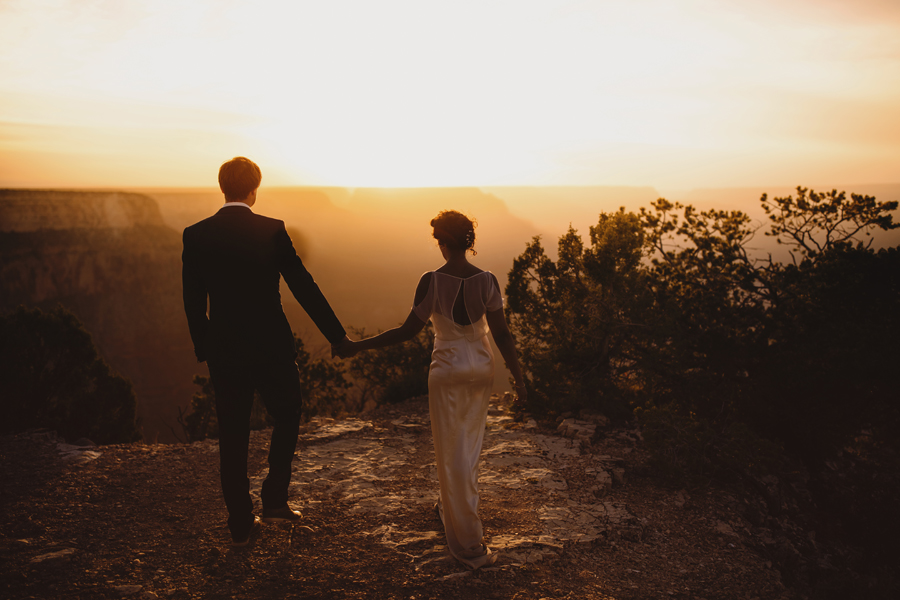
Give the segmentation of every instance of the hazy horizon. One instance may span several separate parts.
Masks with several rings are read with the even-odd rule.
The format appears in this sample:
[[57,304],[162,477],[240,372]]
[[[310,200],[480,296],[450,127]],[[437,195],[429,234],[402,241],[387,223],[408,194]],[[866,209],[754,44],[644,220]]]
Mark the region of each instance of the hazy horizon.
[[[457,186],[363,186],[317,185],[267,185],[265,180],[259,189],[259,200],[254,210],[263,214],[267,212],[267,193],[276,195],[293,190],[342,190],[339,194],[330,195],[328,199],[337,208],[351,208],[349,200],[356,191],[371,191],[388,196],[393,192],[404,193],[419,191],[425,193],[448,190],[475,190],[497,196],[513,214],[531,221],[546,233],[563,233],[571,222],[580,233],[587,235],[587,227],[594,224],[600,211],[610,212],[624,206],[628,210],[636,210],[659,198],[694,205],[698,208],[739,209],[756,219],[766,220],[759,206],[759,198],[763,192],[771,197],[793,195],[798,185],[820,192],[835,190],[872,196],[881,201],[900,200],[900,177],[896,182],[817,185],[809,182],[799,182],[792,185],[703,186],[683,189],[666,189],[653,186],[591,185],[540,185],[494,186],[461,185]],[[139,186],[133,185],[111,186],[0,186],[9,189],[63,191],[120,191],[153,194],[208,194],[223,202],[218,186]],[[548,204],[546,195],[555,191],[563,195],[561,204],[558,199]],[[457,208],[450,199],[444,208]],[[213,211],[214,203],[208,207]]]
[[[0,231],[46,233],[38,238],[56,247],[18,252],[15,240],[30,240],[29,234],[10,233],[6,294],[17,294],[7,309],[23,302],[52,308],[58,301],[75,308],[111,361],[135,382],[148,432],[163,431],[192,394],[191,374],[204,371],[194,362],[181,302],[180,277],[181,229],[217,212],[224,199],[217,188],[138,188],[123,186],[84,196],[89,208],[73,202],[65,211],[50,207],[55,202],[66,204],[64,197],[53,201],[53,194],[25,194],[0,217]],[[254,211],[284,220],[294,245],[344,324],[366,328],[368,332],[397,325],[407,316],[418,277],[444,263],[427,223],[441,209],[456,208],[477,219],[474,265],[494,273],[504,289],[512,262],[538,234],[550,258],[556,258],[558,238],[572,225],[589,244],[588,227],[597,223],[598,213],[646,206],[658,196],[653,188],[561,186],[498,188],[354,188],[297,186],[261,188]],[[759,225],[765,220],[758,205],[761,190],[777,196],[793,189],[766,189],[696,190],[683,199],[699,208],[742,209]],[[152,228],[131,230],[134,245],[114,234],[108,238],[126,246],[107,249],[134,262],[126,273],[114,273],[123,257],[108,261],[102,251],[106,244],[66,246],[71,233],[98,226],[98,242],[107,239],[102,227],[125,227],[136,214],[152,218]],[[327,342],[286,288],[282,289],[283,306],[290,322],[316,356],[323,355]],[[769,252],[777,259],[788,250],[760,233],[747,248],[763,257]],[[852,186],[845,191],[870,194],[885,200],[900,198],[900,183],[892,186]],[[876,232],[876,247],[900,245],[900,231]],[[497,368],[495,384],[500,391],[508,388],[506,371]],[[134,200],[145,207],[133,215],[122,207]],[[129,285],[103,286],[122,277]],[[145,198],[127,196],[115,192],[140,192]],[[142,317],[129,316],[132,305]]]
[[[286,199],[294,192],[324,193],[316,202],[326,201],[336,208],[354,212],[364,212],[366,202],[360,203],[359,197],[367,197],[372,202],[419,193],[429,197],[439,193],[445,200],[442,204],[429,203],[435,210],[450,209],[462,210],[477,220],[479,216],[478,204],[456,202],[452,192],[456,191],[464,197],[471,191],[497,198],[512,215],[526,221],[536,235],[541,235],[554,251],[555,239],[571,226],[587,239],[589,227],[596,224],[599,213],[616,211],[621,207],[636,212],[642,207],[650,208],[650,203],[658,198],[694,205],[698,209],[740,210],[748,214],[756,225],[763,226],[768,220],[758,202],[764,192],[770,197],[795,195],[797,185],[821,192],[835,190],[872,196],[881,201],[900,200],[900,183],[812,185],[806,182],[789,186],[761,186],[701,187],[665,192],[652,186],[555,185],[541,186],[362,186],[358,187],[299,185],[284,186],[268,185],[263,181],[254,211],[279,218]],[[161,197],[178,196],[206,198],[203,211],[197,211],[195,206],[186,211],[175,206],[161,207],[163,214],[170,217],[175,213],[190,214],[189,218],[166,219],[172,227],[178,230],[214,212],[224,200],[217,186],[61,186],[56,188],[10,187],[6,189],[74,191],[114,191],[144,193],[161,202]],[[877,234],[882,246],[900,243],[900,233],[892,231]],[[386,208],[403,212],[409,212],[409,206],[395,205]],[[425,224],[430,216],[420,211],[415,211]],[[286,222],[297,218],[298,214],[290,210]],[[281,207],[272,214],[273,204]],[[900,211],[895,211],[895,218],[900,219]],[[406,221],[415,228],[415,220]]]

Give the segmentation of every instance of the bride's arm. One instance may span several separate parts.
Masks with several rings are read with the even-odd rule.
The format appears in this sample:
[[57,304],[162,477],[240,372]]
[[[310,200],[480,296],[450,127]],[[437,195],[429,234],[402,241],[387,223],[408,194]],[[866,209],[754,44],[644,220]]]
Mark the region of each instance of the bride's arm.
[[358,341],[350,342],[349,348],[354,353],[365,350],[380,348],[404,342],[412,339],[425,327],[425,323],[411,310],[405,322],[398,327],[386,331],[371,337]]
[[[352,341],[348,339],[333,347],[332,357],[337,356],[343,358],[349,358],[361,351],[379,348],[411,340],[423,329],[426,323],[416,315],[415,310],[411,310],[405,322],[400,326],[363,340],[357,341]],[[425,273],[418,283],[414,299],[414,306],[418,306],[426,297],[431,279],[431,273]]]
[[525,400],[527,393],[525,387],[525,382],[517,356],[514,340],[509,330],[503,309],[486,312],[486,318],[494,340],[515,381],[516,394],[521,400]]

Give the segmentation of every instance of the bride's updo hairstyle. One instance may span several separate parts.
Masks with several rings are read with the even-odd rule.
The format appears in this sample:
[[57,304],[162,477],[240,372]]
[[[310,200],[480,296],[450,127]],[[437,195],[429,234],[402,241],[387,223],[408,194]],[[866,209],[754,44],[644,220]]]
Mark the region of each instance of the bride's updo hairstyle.
[[446,210],[440,212],[429,224],[434,228],[433,235],[439,244],[455,250],[471,251],[473,255],[478,254],[473,248],[475,241],[475,230],[476,222],[460,212],[453,210]]

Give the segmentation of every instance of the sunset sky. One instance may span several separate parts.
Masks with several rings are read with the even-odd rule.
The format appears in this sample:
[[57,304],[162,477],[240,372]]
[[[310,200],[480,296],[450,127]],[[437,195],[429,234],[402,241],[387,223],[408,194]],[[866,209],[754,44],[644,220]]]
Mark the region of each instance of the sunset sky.
[[900,3],[896,0],[651,0],[561,2],[427,1],[105,0],[0,0],[0,187],[214,186],[218,164],[235,155],[247,155],[261,164],[268,185],[413,186],[494,185],[640,185],[668,189],[763,185],[900,183]]

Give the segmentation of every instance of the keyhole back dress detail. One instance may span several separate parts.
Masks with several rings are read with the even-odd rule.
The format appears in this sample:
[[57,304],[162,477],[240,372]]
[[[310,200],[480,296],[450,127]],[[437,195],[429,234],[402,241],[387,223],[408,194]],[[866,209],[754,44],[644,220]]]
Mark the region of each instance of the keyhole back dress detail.
[[[435,340],[429,375],[429,405],[440,490],[440,506],[449,550],[456,559],[474,569],[494,562],[496,558],[484,544],[482,523],[478,515],[479,499],[477,482],[479,460],[483,442],[488,405],[493,383],[494,359],[488,337],[487,312],[501,309],[503,305],[498,282],[492,273],[484,271],[463,279],[436,271],[422,275],[430,278],[425,298],[412,308],[424,323],[430,319],[434,326]],[[464,315],[469,323],[461,324],[454,320],[454,305],[458,315]],[[464,310],[460,313],[458,302],[462,302]]]

